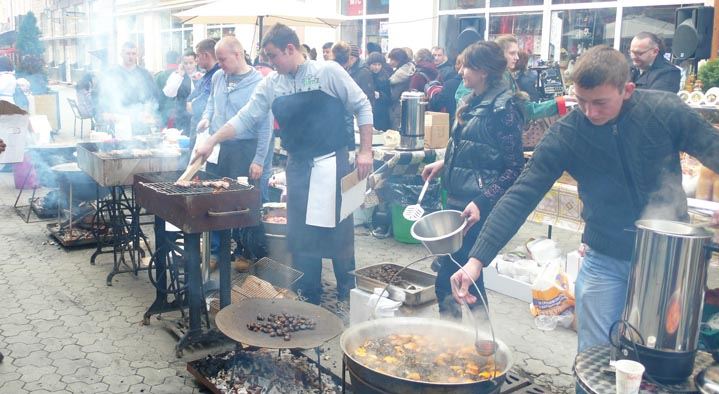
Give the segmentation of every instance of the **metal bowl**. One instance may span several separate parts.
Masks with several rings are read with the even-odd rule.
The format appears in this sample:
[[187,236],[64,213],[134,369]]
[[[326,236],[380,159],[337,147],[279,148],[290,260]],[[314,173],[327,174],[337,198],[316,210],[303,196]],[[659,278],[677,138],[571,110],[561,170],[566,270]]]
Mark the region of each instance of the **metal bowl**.
[[467,223],[466,219],[462,216],[462,212],[454,210],[442,210],[426,215],[414,223],[410,230],[412,236],[416,239],[422,242],[425,247],[429,250],[431,254],[438,255],[450,254],[455,252],[461,248],[463,237],[463,231]]

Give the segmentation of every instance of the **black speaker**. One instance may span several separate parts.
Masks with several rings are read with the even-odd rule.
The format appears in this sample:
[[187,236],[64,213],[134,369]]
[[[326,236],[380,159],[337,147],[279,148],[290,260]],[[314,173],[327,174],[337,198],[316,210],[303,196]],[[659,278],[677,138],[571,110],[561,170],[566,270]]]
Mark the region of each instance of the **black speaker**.
[[675,31],[672,44],[672,53],[675,58],[680,60],[689,59],[708,59],[711,55],[711,46],[714,12],[713,7],[699,6],[676,8]]

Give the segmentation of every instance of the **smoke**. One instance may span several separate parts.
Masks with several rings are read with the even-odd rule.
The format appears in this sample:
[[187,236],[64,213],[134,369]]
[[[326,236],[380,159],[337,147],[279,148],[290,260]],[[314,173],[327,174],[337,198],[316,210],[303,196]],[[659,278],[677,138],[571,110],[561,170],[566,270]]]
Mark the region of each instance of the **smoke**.
[[687,205],[686,194],[682,188],[682,183],[681,172],[678,161],[676,161],[677,168],[673,168],[675,165],[674,161],[666,160],[659,165],[660,172],[657,177],[656,188],[648,196],[646,205],[640,217],[642,220],[647,219],[657,219],[679,221],[687,221]]

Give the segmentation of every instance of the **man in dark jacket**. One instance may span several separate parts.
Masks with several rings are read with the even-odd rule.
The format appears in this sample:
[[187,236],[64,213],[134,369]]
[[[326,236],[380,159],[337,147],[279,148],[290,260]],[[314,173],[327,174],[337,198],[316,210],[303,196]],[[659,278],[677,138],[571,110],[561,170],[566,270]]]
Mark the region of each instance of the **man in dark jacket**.
[[455,300],[472,303],[477,300],[467,292],[472,279],[480,277],[482,266],[488,265],[499,251],[514,235],[525,219],[565,170],[577,180],[579,196],[583,204],[582,217],[586,225],[582,240],[589,247],[575,284],[578,351],[608,342],[608,333],[612,324],[620,319],[625,301],[635,236],[629,230],[639,218],[650,219],[688,220],[687,201],[681,183],[682,177],[678,152],[687,152],[715,171],[719,170],[719,136],[711,125],[672,93],[636,90],[629,80],[629,65],[621,53],[604,45],[588,49],[579,59],[572,74],[579,108],[552,125],[518,179],[492,211],[470,254],[468,263],[452,277]]
[[432,55],[436,66],[439,73],[439,78],[443,83],[451,79],[458,74],[455,69],[454,62],[449,60],[445,52],[444,48],[436,46],[431,49]]
[[663,55],[663,45],[661,39],[653,33],[645,32],[641,32],[632,39],[630,49],[630,55],[633,65],[631,72],[631,81],[635,84],[638,89],[663,90],[672,93],[678,93],[680,86],[681,73],[679,68],[673,65],[666,60]]

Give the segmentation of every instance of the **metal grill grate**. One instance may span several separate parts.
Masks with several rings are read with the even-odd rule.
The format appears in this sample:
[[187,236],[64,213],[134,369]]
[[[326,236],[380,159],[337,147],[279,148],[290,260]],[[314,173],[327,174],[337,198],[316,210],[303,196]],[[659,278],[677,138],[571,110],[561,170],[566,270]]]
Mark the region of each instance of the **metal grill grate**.
[[[212,187],[202,186],[191,186],[187,187],[179,186],[172,182],[145,183],[144,186],[149,188],[157,192],[167,195],[192,195],[209,194],[228,191],[241,191],[250,190],[254,187],[250,185],[241,184],[235,181],[228,181],[230,185],[229,189],[217,189]],[[213,180],[203,180],[203,182],[208,182]]]

